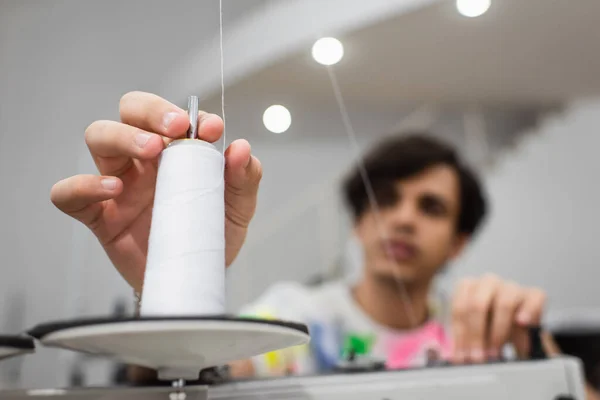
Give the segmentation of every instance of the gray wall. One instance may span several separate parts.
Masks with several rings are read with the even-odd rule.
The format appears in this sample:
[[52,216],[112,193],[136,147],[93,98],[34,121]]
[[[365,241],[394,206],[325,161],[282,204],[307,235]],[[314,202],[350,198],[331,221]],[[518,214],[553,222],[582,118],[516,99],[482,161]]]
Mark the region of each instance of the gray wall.
[[[94,172],[83,139],[83,131],[94,119],[118,119],[118,102],[121,95],[131,90],[158,91],[175,64],[186,56],[191,44],[181,37],[182,27],[193,27],[197,34],[193,43],[201,48],[202,42],[213,38],[218,33],[218,2],[211,1],[179,0],[176,5],[181,11],[173,13],[173,3],[153,0],[111,1],[29,1],[5,0],[0,3],[0,205],[2,211],[0,227],[0,332],[17,332],[41,322],[93,312],[108,313],[113,306],[107,300],[116,292],[129,292],[107,264],[105,258],[83,228],[56,211],[49,201],[49,192],[53,182],[76,173]],[[43,350],[34,357],[25,358],[22,385],[38,387],[61,385],[67,382],[67,370],[72,358],[71,353]],[[224,23],[231,24],[244,13],[266,1],[254,0],[228,6],[231,2],[225,4]],[[21,384],[14,376],[7,384]],[[217,74],[218,70],[205,72]]]
[[600,200],[597,173],[600,168],[598,127],[600,123],[600,98],[574,104],[562,115],[554,116],[545,121],[537,132],[526,137],[518,149],[505,155],[486,177],[493,202],[493,212],[486,228],[477,242],[456,267],[455,276],[479,274],[484,270],[495,271],[525,284],[536,285],[548,290],[551,314],[575,308],[600,310],[598,287],[600,280],[598,241],[600,230],[598,207]]
[[[562,112],[545,117],[537,127],[525,130],[519,143],[498,155],[491,166],[481,171],[491,202],[490,214],[482,230],[465,252],[451,267],[441,286],[450,291],[458,278],[492,272],[525,285],[540,286],[549,294],[548,316],[574,309],[600,309],[600,298],[596,295],[600,274],[597,269],[598,257],[596,241],[600,234],[597,206],[600,202],[600,193],[596,186],[596,172],[600,167],[597,154],[600,143],[594,128],[600,123],[600,99],[574,103]],[[351,151],[339,142],[318,141],[318,145],[288,147],[264,146],[260,148],[267,173],[255,224],[239,260],[230,271],[230,301],[232,306],[238,306],[258,295],[267,286],[279,280],[305,280],[317,273],[327,272],[339,256],[349,251],[355,251],[349,262],[355,267],[360,264],[354,246],[347,247],[349,225],[337,194],[337,178],[352,162]],[[293,175],[290,164],[301,164],[306,168],[301,175]],[[322,181],[306,181],[317,170],[325,175]],[[364,138],[360,145],[364,148],[377,138]],[[437,124],[452,126],[451,121],[443,118]]]

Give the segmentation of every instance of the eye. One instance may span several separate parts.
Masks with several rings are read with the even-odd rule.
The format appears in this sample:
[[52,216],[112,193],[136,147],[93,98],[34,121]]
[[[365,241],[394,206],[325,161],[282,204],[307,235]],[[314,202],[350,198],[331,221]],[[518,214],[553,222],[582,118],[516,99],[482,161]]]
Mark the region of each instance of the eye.
[[443,216],[447,214],[447,208],[443,200],[437,196],[431,195],[423,196],[420,202],[420,207],[426,214],[434,216],[439,217]]

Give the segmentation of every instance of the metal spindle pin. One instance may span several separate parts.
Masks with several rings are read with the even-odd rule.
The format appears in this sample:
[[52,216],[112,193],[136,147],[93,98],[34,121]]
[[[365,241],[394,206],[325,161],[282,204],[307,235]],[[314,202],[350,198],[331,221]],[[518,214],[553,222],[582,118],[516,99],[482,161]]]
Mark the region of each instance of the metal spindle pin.
[[187,135],[186,135],[188,139],[198,139],[198,125],[199,102],[197,96],[189,96],[188,101],[188,113],[190,125],[187,131]]
[[184,393],[185,382],[183,379],[179,379],[172,382],[172,386],[175,390],[175,392],[170,393],[169,396],[169,400],[185,400],[187,396],[185,392]]

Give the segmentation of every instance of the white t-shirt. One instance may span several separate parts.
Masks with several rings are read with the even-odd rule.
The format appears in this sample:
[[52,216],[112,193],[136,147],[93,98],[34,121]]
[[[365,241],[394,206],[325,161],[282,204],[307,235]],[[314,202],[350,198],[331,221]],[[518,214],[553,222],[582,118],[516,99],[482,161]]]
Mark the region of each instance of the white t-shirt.
[[432,302],[431,312],[432,318],[417,329],[399,331],[390,329],[375,322],[358,306],[351,294],[351,288],[347,283],[339,282],[326,283],[318,287],[310,288],[297,283],[287,282],[275,285],[263,294],[258,300],[244,308],[241,313],[246,317],[273,318],[304,323],[308,326],[312,338],[309,344],[262,355],[253,359],[257,376],[278,376],[291,374],[310,375],[329,371],[345,359],[351,352],[357,357],[365,357],[384,362],[388,368],[423,367],[432,356],[445,358],[450,350],[450,340],[444,323],[446,314],[440,303],[436,304]]

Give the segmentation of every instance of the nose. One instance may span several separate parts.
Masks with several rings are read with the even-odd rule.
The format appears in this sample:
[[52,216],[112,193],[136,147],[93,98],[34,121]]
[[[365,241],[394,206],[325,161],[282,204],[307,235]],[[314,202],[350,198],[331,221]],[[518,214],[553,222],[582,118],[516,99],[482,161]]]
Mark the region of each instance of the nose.
[[397,232],[408,233],[413,233],[416,227],[418,215],[418,210],[416,204],[408,199],[401,199],[391,211],[390,220],[393,225],[393,229]]

